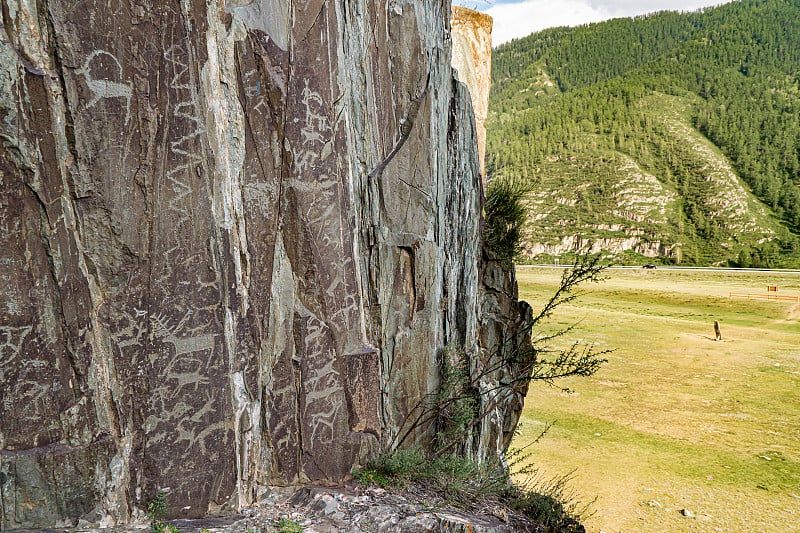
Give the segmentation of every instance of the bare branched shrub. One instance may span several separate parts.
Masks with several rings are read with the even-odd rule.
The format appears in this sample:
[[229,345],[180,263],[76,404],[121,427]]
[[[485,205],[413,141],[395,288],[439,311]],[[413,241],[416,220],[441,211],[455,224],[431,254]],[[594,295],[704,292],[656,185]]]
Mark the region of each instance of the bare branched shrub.
[[[551,479],[541,478],[533,466],[519,466],[530,457],[512,449],[504,459],[481,462],[467,456],[464,444],[476,428],[499,406],[515,395],[521,400],[531,382],[541,382],[554,387],[560,379],[575,376],[592,376],[606,361],[607,350],[599,351],[592,346],[574,342],[564,349],[554,349],[551,344],[573,331],[573,325],[551,334],[537,336],[530,345],[519,342],[519,329],[500,341],[485,359],[471,361],[464,351],[452,346],[445,347],[439,355],[440,386],[437,392],[424,396],[412,410],[386,452],[354,475],[363,483],[402,487],[412,484],[436,494],[447,502],[478,510],[498,505],[507,508],[509,513],[535,520],[538,532],[583,532],[580,520],[588,515],[588,505],[582,505],[568,489],[569,476]],[[605,267],[598,256],[584,256],[571,268],[564,271],[559,287],[538,312],[532,315],[522,330],[539,327],[556,309],[580,296],[578,285],[600,280]],[[426,428],[432,428],[435,436],[430,450],[407,446],[406,440]],[[500,373],[511,378],[491,380]],[[485,383],[496,383],[487,389]],[[533,444],[545,434],[546,428]]]

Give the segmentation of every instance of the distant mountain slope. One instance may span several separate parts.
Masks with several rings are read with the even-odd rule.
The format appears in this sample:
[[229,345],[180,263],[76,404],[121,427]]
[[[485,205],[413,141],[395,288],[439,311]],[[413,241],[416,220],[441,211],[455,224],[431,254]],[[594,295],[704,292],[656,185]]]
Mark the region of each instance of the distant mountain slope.
[[488,126],[487,169],[491,176],[532,181],[537,187],[530,199],[531,211],[527,248],[530,257],[547,259],[581,250],[603,251],[635,262],[656,256],[666,261],[696,264],[778,265],[796,262],[800,219],[800,0],[751,0],[688,14],[664,13],[573,28],[554,28],[501,46],[494,51],[494,80]]

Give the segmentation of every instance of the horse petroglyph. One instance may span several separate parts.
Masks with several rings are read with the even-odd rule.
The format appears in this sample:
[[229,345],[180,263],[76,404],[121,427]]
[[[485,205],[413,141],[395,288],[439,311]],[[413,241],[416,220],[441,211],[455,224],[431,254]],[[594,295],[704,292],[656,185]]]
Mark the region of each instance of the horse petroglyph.
[[[83,76],[86,84],[93,95],[92,99],[86,104],[86,108],[91,108],[102,99],[117,98],[124,98],[126,102],[126,109],[125,124],[127,125],[130,115],[130,107],[132,95],[132,84],[122,82],[123,68],[118,59],[111,53],[102,50],[98,50],[91,53],[87,58],[83,67],[76,72]],[[93,76],[101,76],[109,73],[109,61],[101,58],[109,58],[116,66],[115,70],[112,66],[111,71],[116,70],[120,79],[117,81],[111,80],[106,77],[100,78]]]

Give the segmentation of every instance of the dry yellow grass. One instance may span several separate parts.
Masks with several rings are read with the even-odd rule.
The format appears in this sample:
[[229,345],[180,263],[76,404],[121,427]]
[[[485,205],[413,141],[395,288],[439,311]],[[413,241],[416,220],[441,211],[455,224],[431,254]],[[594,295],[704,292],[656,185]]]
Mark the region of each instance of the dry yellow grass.
[[[553,329],[581,321],[568,338],[595,342],[599,348],[616,348],[603,369],[591,378],[580,378],[562,383],[574,391],[572,395],[538,385],[530,390],[522,420],[522,432],[514,445],[523,445],[537,434],[545,422],[557,421],[546,437],[533,448],[533,460],[544,475],[557,476],[575,470],[573,486],[586,500],[596,497],[595,516],[586,522],[590,532],[800,532],[800,307],[796,303],[731,299],[728,292],[766,293],[767,285],[778,285],[780,294],[800,294],[800,274],[753,272],[724,272],[656,269],[610,270],[607,282],[586,288],[587,294],[569,306],[563,306],[546,327]],[[560,270],[522,267],[518,269],[522,297],[536,308],[558,284]],[[723,342],[714,341],[713,320],[722,323]],[[694,516],[681,515],[683,508]]]

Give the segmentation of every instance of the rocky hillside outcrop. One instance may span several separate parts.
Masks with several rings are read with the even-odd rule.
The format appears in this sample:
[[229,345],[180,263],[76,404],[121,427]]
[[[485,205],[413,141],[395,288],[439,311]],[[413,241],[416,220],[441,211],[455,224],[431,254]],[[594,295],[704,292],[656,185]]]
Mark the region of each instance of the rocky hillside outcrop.
[[[571,262],[577,254],[596,252],[622,264],[679,263],[686,265],[774,268],[795,268],[799,262],[797,229],[800,225],[800,149],[800,92],[795,74],[799,58],[785,54],[785,50],[800,51],[800,4],[778,0],[732,3],[692,13],[661,12],[633,19],[618,19],[579,27],[549,29],[499,46],[493,50],[493,81],[487,140],[487,174],[528,184],[534,191],[530,198],[530,222],[524,240],[530,262]],[[756,69],[748,58],[760,58]]]
[[[131,2],[2,0],[0,43],[0,229],[5,237],[0,253],[0,523],[2,529],[121,524],[141,515],[149,500],[163,490],[172,517],[197,517],[242,508],[267,484],[340,483],[360,463],[392,445],[416,405],[439,387],[438,355],[445,344],[464,349],[476,373],[501,344],[506,351],[525,336],[513,273],[482,257],[480,233],[481,188],[472,110],[466,88],[453,77],[448,5],[437,0],[364,0],[322,1],[264,0]],[[484,397],[485,417],[465,446],[475,456],[496,456],[511,437],[524,389]],[[479,385],[488,392],[520,370],[495,364]],[[411,440],[427,444],[433,430],[420,427]]]

